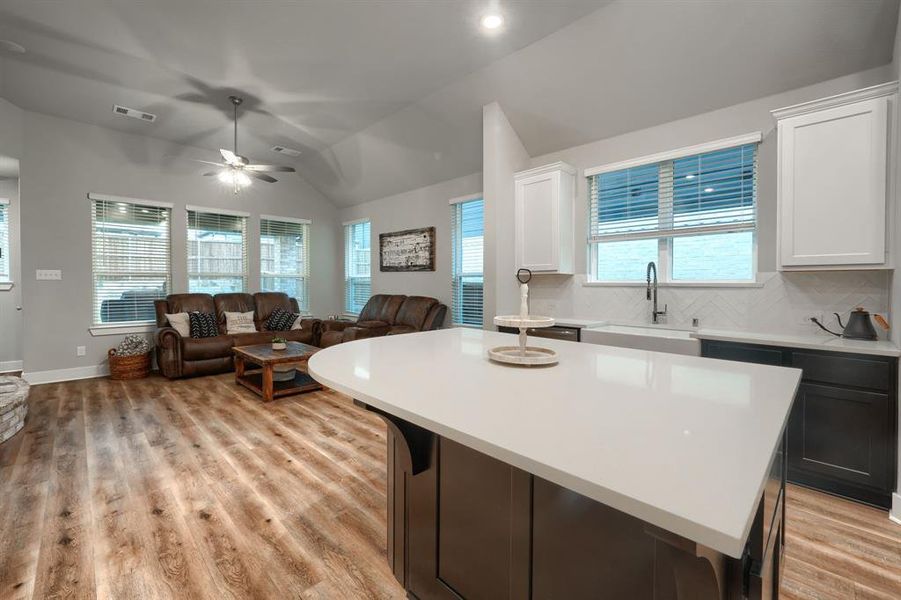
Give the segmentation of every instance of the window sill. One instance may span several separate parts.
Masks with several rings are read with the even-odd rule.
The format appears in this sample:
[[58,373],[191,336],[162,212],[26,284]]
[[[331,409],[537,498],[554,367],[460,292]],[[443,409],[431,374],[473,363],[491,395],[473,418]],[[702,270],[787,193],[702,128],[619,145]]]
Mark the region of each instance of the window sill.
[[133,324],[113,325],[96,325],[89,328],[91,335],[95,337],[100,336],[120,335],[138,333],[150,333],[156,328],[155,323],[131,323]]
[[483,325],[474,325],[466,324],[452,323],[451,327],[454,328],[463,328],[479,330],[483,329]]
[[8,291],[12,289],[16,285],[12,282],[0,281],[0,291]]
[[[658,288],[761,288],[765,286],[764,282],[755,281],[751,282],[658,282]],[[582,287],[638,287],[643,288],[647,287],[647,283],[643,281],[639,282],[611,282],[587,281],[582,283]]]

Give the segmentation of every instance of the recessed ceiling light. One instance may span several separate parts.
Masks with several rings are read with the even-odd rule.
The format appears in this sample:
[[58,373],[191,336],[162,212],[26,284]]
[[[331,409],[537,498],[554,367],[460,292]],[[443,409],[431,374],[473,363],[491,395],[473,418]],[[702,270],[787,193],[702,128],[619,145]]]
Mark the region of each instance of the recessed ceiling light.
[[489,30],[494,30],[498,29],[504,25],[504,19],[502,15],[494,13],[484,15],[481,20],[481,25],[484,29]]

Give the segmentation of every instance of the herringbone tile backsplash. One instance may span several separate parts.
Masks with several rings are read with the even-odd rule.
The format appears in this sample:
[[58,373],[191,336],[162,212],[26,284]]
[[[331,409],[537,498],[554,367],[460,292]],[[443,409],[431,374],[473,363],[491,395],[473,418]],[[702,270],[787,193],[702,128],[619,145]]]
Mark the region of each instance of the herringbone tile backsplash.
[[[705,287],[659,287],[659,306],[668,305],[666,324],[676,327],[690,327],[694,318],[699,319],[701,328],[798,334],[818,333],[816,326],[808,321],[810,316],[823,315],[827,324],[835,324],[834,312],[844,315],[858,305],[884,315],[888,312],[890,280],[887,271],[847,271],[822,273],[759,273],[760,287],[709,288]],[[583,285],[586,280],[584,275],[570,276],[535,276],[530,283],[531,313],[594,318],[623,323],[650,323],[650,304],[645,297],[645,286],[593,287]]]

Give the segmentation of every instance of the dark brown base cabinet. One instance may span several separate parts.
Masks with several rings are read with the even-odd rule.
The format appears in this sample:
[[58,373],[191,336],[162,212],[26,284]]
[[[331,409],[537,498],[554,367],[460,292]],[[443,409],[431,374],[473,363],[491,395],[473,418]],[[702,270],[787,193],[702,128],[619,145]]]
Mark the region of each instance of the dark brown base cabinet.
[[777,452],[743,558],[734,559],[669,532],[360,402],[358,406],[379,414],[388,424],[388,561],[397,580],[404,586],[409,598],[417,600],[594,600],[777,599],[784,530],[784,451]]
[[788,465],[788,481],[884,508],[891,508],[891,496],[896,483],[897,439],[897,358],[793,349],[706,340],[702,344],[702,355],[706,357],[795,367],[803,370],[802,380],[787,427]]

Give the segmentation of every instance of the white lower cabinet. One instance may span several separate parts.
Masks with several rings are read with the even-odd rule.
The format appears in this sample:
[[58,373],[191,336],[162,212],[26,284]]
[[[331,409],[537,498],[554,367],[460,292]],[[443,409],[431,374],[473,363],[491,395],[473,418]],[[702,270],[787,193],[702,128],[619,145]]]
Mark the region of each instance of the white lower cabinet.
[[889,226],[892,220],[889,199],[893,135],[891,129],[897,94],[897,82],[882,85],[778,110],[772,112],[778,121],[778,257],[780,270],[812,270],[868,268],[887,268]]

